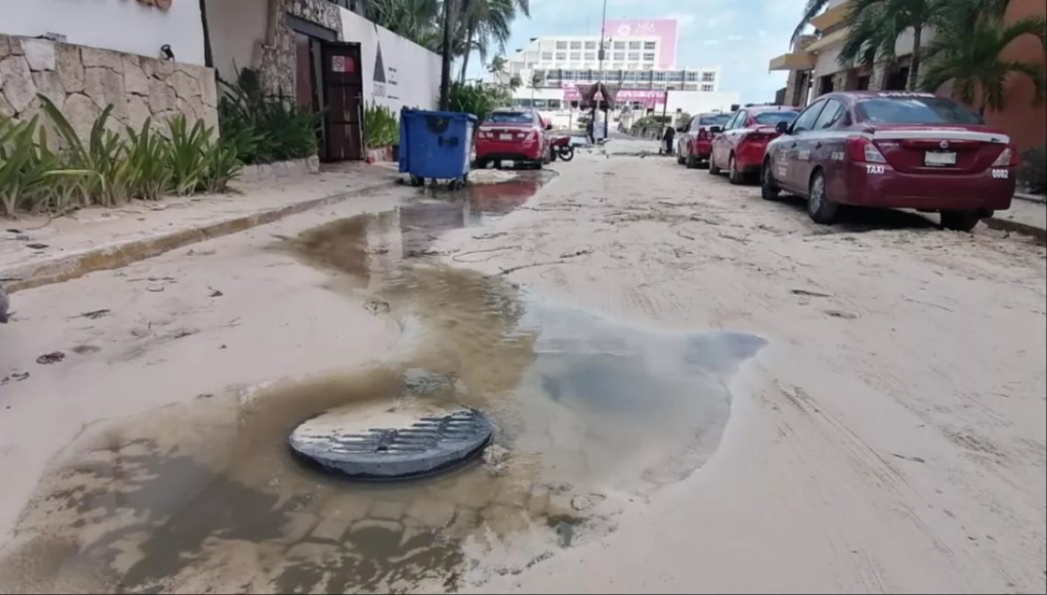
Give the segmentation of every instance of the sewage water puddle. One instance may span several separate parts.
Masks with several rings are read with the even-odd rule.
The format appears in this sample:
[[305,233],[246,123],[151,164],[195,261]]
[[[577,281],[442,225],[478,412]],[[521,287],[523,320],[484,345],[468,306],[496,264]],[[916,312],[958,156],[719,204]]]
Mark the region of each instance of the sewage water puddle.
[[[329,223],[280,245],[304,262],[331,271],[332,289],[385,305],[378,313],[397,320],[403,331],[395,350],[374,368],[247,390],[230,390],[91,431],[70,449],[73,453],[41,482],[17,529],[16,540],[0,555],[0,588],[11,591],[174,592],[445,592],[482,582],[494,574],[517,573],[567,547],[608,534],[628,499],[641,499],[660,486],[686,478],[713,455],[731,413],[730,378],[765,345],[757,336],[728,332],[664,332],[635,327],[529,293],[502,279],[410,258],[419,230],[447,229],[414,207]],[[301,422],[331,410],[408,402],[464,405],[485,411],[498,423],[497,455],[444,476],[402,484],[355,484],[302,467],[289,453],[286,436]],[[438,204],[430,210],[442,218],[448,209]]]

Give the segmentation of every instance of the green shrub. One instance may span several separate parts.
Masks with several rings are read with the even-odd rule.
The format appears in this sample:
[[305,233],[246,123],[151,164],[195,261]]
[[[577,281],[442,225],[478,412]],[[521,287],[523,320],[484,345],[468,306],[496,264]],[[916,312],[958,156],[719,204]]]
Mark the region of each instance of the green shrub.
[[392,109],[373,103],[364,109],[363,128],[366,148],[373,149],[391,146],[399,142],[399,121]]
[[152,119],[148,118],[139,132],[127,127],[127,160],[132,173],[128,183],[130,196],[152,201],[159,200],[162,195],[170,189],[172,173],[169,160],[170,144],[167,140],[152,129]]
[[493,110],[509,104],[506,93],[501,89],[480,84],[468,84],[456,82],[450,86],[449,101],[449,109],[453,112],[469,113],[475,115],[479,123],[484,122]]
[[90,172],[72,170],[64,166],[57,154],[51,151],[45,129],[38,126],[38,116],[27,122],[16,122],[0,115],[0,216],[14,217],[19,210],[40,211],[53,210],[66,211],[81,186],[81,180],[87,177]]
[[295,105],[288,98],[266,94],[257,73],[249,68],[238,71],[237,80],[233,83],[223,82],[225,91],[219,101],[218,112],[223,141],[234,148],[241,161],[249,165],[292,159],[299,159],[316,155],[318,130],[322,114],[314,114]]
[[186,118],[180,114],[169,121],[170,140],[169,161],[171,169],[171,188],[174,193],[182,196],[190,194],[204,186],[209,167],[208,152],[212,145],[211,138],[214,129],[204,127],[203,121],[199,121],[190,129]]
[[66,118],[47,97],[40,95],[44,111],[55,126],[63,142],[62,159],[68,168],[88,173],[81,180],[79,190],[81,207],[96,204],[104,206],[113,206],[126,200],[129,196],[128,187],[131,174],[125,157],[126,147],[120,136],[106,128],[113,109],[110,104],[94,122],[85,145]]
[[1019,181],[1033,193],[1038,194],[1043,194],[1047,193],[1047,148],[1043,147],[1039,147],[1025,151],[1022,156],[1022,161],[1019,172]]

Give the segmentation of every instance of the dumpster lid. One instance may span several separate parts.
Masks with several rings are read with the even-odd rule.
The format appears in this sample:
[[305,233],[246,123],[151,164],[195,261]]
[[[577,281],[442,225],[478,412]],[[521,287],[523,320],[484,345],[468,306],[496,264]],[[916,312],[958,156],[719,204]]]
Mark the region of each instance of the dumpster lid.
[[405,116],[415,115],[423,117],[434,117],[450,119],[461,119],[468,120],[475,123],[477,120],[476,116],[472,114],[463,112],[449,112],[435,111],[419,110],[407,108],[403,108],[402,113]]

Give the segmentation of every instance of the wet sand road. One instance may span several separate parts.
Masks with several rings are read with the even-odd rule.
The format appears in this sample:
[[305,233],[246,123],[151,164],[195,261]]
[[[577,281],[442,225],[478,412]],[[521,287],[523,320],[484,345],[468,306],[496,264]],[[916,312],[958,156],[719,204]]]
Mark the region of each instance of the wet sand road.
[[[468,204],[428,199],[405,189],[224,238],[113,272],[19,294],[30,299],[1,341],[0,378],[27,369],[32,377],[0,387],[0,470],[8,480],[0,500],[0,591],[212,591],[311,592],[490,590],[559,591],[913,591],[1044,591],[1045,250],[1021,239],[940,232],[918,216],[861,214],[837,229],[816,228],[796,205],[763,203],[755,188],[736,188],[665,159],[583,154],[535,197],[539,182],[476,189]],[[331,408],[425,398],[482,407],[497,418],[507,460],[407,486],[355,486],[302,468],[287,455],[284,439],[297,423]],[[60,366],[37,366],[35,356],[60,348],[71,354]],[[105,308],[112,314],[92,321],[78,314]]]

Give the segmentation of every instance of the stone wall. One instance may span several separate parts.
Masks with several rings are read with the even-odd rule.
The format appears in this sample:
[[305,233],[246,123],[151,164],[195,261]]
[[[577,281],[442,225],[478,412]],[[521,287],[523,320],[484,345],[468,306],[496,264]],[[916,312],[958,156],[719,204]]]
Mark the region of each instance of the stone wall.
[[191,123],[201,119],[217,129],[217,93],[214,71],[204,67],[40,39],[0,35],[0,115],[25,120],[41,112],[41,102],[37,95],[44,95],[58,107],[81,136],[86,136],[97,117],[109,105],[113,105],[113,128],[122,131],[125,124],[139,129],[150,116],[162,131],[166,128],[166,120],[178,114],[184,114]]
[[274,39],[271,44],[262,47],[259,69],[263,82],[270,92],[293,97],[295,93],[297,61],[294,32],[286,23],[287,15],[292,15],[336,32],[338,40],[342,40],[342,25],[341,16],[338,6],[325,0],[275,0],[278,4],[279,23],[273,32]]

